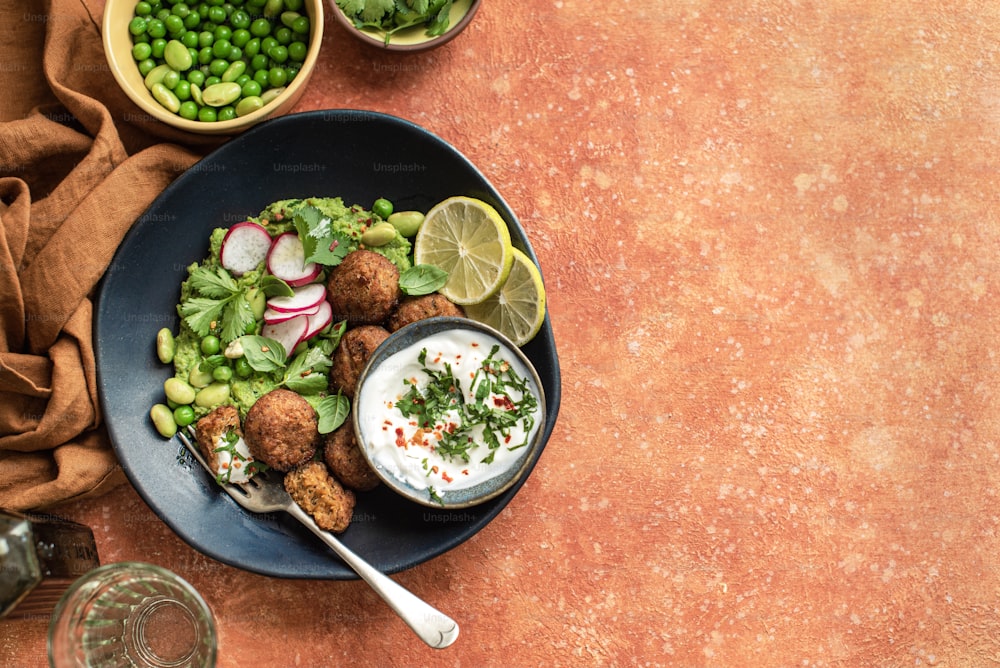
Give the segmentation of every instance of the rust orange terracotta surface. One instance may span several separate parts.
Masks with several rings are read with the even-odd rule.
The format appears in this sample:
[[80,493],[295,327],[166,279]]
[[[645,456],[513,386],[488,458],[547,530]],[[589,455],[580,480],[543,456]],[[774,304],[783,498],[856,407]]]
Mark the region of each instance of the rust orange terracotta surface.
[[[219,618],[221,666],[984,666],[1000,663],[1000,474],[998,253],[1000,157],[1000,5],[977,2],[713,2],[486,1],[468,31],[438,51],[408,56],[379,53],[353,41],[328,22],[322,61],[298,109],[368,108],[404,117],[445,138],[477,164],[519,214],[542,264],[562,370],[562,407],[554,433],[533,475],[503,514],[469,542],[396,578],[459,621],[462,636],[449,650],[427,650],[363,583],[268,579],[223,566],[183,544],[128,487],[58,511],[94,527],[103,562],[142,558],[177,570],[203,593]],[[0,622],[0,665],[44,666],[45,619]]]

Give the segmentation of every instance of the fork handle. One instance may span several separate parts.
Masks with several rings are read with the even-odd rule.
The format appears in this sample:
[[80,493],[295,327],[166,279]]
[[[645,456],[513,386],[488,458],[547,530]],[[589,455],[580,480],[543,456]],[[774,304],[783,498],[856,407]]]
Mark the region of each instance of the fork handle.
[[319,528],[311,516],[294,503],[287,511],[308,528],[349,565],[403,620],[427,645],[440,650],[451,645],[458,638],[459,630],[457,622],[424,601],[372,566],[348,548],[331,534]]

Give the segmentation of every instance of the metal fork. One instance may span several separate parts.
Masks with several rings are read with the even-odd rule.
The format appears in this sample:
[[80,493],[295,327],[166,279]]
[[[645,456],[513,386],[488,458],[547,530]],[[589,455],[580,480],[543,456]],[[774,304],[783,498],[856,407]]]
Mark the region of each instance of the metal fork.
[[[250,512],[265,513],[281,510],[287,512],[313,532],[359,575],[402,619],[426,644],[433,648],[441,649],[449,646],[458,638],[459,628],[456,622],[421,599],[369,564],[329,533],[319,528],[311,516],[293,501],[281,482],[271,479],[265,473],[254,476],[249,483],[241,484],[217,482],[220,487],[241,506]],[[215,475],[206,462],[194,441],[193,433],[189,439],[183,432],[178,432],[178,436],[187,449],[214,479]]]

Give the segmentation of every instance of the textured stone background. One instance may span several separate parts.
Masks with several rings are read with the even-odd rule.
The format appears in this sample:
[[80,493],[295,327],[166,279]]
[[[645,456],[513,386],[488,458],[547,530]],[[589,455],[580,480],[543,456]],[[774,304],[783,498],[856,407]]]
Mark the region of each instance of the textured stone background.
[[[127,487],[65,511],[95,527],[104,561],[139,558],[169,565],[196,584],[219,614],[223,666],[987,666],[1000,664],[1000,578],[998,552],[997,250],[1000,6],[989,2],[716,1],[619,2],[487,0],[470,29],[447,47],[425,55],[401,57],[368,51],[328,23],[322,63],[299,108],[365,108],[396,114],[426,127],[463,151],[502,192],[525,226],[545,274],[564,379],[560,420],[537,469],[512,504],[474,540],[397,578],[460,620],[463,635],[451,650],[428,651],[362,583],[276,581],[227,568],[189,549]],[[42,665],[44,622],[4,622],[0,664]]]

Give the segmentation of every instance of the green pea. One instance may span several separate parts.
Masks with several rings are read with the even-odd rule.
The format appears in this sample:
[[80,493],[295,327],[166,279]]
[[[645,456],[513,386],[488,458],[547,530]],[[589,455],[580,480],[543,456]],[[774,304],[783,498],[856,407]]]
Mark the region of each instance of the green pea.
[[280,67],[272,67],[268,72],[268,83],[273,87],[277,87],[284,86],[288,78],[286,70]]
[[157,18],[147,20],[146,25],[146,31],[151,37],[158,38],[166,37],[167,31],[163,21]]
[[217,109],[217,117],[218,121],[222,121],[231,120],[236,118],[236,112],[234,107],[230,105]]
[[212,75],[206,77],[203,89],[221,82],[221,80],[218,76]]
[[204,408],[212,408],[226,402],[230,396],[230,387],[227,383],[217,382],[212,382],[197,393],[194,402],[196,406]]
[[200,48],[213,45],[214,40],[214,34],[210,31],[204,30],[198,33],[198,44]]
[[191,100],[183,101],[178,112],[181,117],[187,120],[197,120],[199,106],[195,101]]
[[280,44],[276,38],[272,36],[267,36],[262,38],[260,42],[260,53],[267,55],[271,48]]
[[267,19],[259,18],[252,22],[249,29],[252,35],[256,37],[263,37],[269,35],[271,31],[271,24]]
[[173,90],[179,82],[181,78],[179,72],[171,68],[170,70],[166,72],[160,82],[168,89]]
[[179,100],[183,102],[191,99],[190,82],[182,79],[178,81],[176,85],[172,89]]
[[182,2],[177,2],[172,9],[173,13],[182,19],[186,18],[191,12],[190,7],[186,3]]
[[200,349],[203,354],[208,355],[213,355],[219,353],[221,346],[221,342],[217,336],[209,334],[201,339],[200,344]]
[[161,37],[150,40],[151,50],[152,48],[151,54],[153,58],[161,59],[164,53],[166,44],[166,40]]
[[213,59],[213,55],[212,50],[210,46],[206,46],[201,48],[198,52],[198,56],[197,60],[198,64],[203,66],[209,64]]
[[372,208],[372,212],[383,219],[387,219],[393,212],[393,206],[392,202],[385,198],[379,198],[374,201]]
[[155,67],[147,73],[144,79],[144,83],[147,88],[151,90],[152,86],[157,83],[161,83],[167,72],[171,71],[171,68],[167,64],[162,64]]
[[233,32],[230,42],[236,47],[243,48],[248,44],[251,39],[251,35],[248,29],[238,29]]
[[310,23],[308,17],[302,16],[295,20],[292,26],[290,26],[293,32],[300,35],[305,35],[309,33],[310,27]]
[[140,0],[140,1],[136,3],[134,10],[135,16],[149,16],[152,12],[152,7],[150,3],[144,0]]
[[240,60],[243,58],[243,54],[242,50],[238,46],[231,45],[229,49],[227,59],[231,61]]
[[173,39],[166,43],[163,56],[166,63],[173,69],[179,72],[189,70],[193,64],[193,60],[188,49],[180,40]]
[[165,438],[171,438],[177,433],[177,424],[174,418],[171,410],[167,405],[158,403],[153,406],[150,411],[150,417],[158,433]]
[[241,60],[237,60],[229,65],[225,71],[221,75],[222,82],[233,82],[242,75],[246,69],[246,63]]
[[230,65],[230,64],[227,60],[220,58],[215,58],[209,63],[208,70],[210,75],[220,77],[224,74]]
[[235,375],[241,378],[247,378],[251,376],[254,371],[249,362],[245,357],[241,357],[234,362],[234,369]]
[[187,30],[191,31],[198,27],[201,23],[201,19],[200,15],[196,12],[191,11],[184,19],[184,25]]
[[397,231],[404,237],[413,237],[417,233],[425,218],[424,214],[418,211],[402,211],[391,214],[386,220],[394,226]]
[[283,11],[280,16],[280,20],[282,24],[289,28],[291,28],[295,20],[302,15],[295,11]]
[[235,107],[236,115],[240,117],[247,115],[256,111],[264,106],[262,99],[258,96],[248,96],[240,100]]
[[217,119],[217,114],[215,108],[208,106],[202,106],[198,112],[198,120],[201,122],[215,122]]
[[199,46],[197,33],[193,31],[186,31],[178,38],[184,46],[190,49],[195,49]]
[[230,41],[233,33],[232,29],[227,25],[220,25],[213,30],[214,37],[216,41],[221,40],[225,40]]
[[252,20],[249,13],[241,9],[236,9],[229,17],[229,21],[232,26],[237,29],[248,29],[252,22]]
[[135,16],[130,22],[128,27],[129,31],[132,35],[138,35],[145,34],[148,29],[148,21],[144,18],[140,16]]
[[220,6],[214,6],[209,9],[208,18],[212,23],[220,24],[226,21],[228,17],[224,8]]
[[238,99],[241,93],[241,87],[233,82],[221,82],[206,87],[202,92],[202,96],[205,104],[215,107],[222,107],[231,103]]
[[233,371],[231,367],[227,366],[219,366],[212,371],[213,380],[220,382],[227,382],[231,380],[233,376]]
[[255,73],[261,70],[266,70],[269,66],[269,61],[267,55],[260,53],[251,58],[250,63],[250,70]]
[[267,0],[263,10],[263,15],[266,17],[273,17],[278,16],[284,7],[284,0]]
[[285,45],[289,44],[293,38],[293,32],[288,28],[283,26],[274,31],[274,37],[280,44]]
[[287,47],[290,60],[301,62],[305,60],[308,52],[308,47],[303,41],[294,41]]
[[151,46],[147,43],[135,43],[132,49],[132,54],[135,61],[142,61],[150,58],[152,51]]
[[199,86],[203,84],[205,79],[205,73],[198,69],[193,69],[187,72],[186,79],[191,83]]
[[144,77],[153,69],[157,66],[156,61],[151,58],[149,58],[140,62],[139,62],[137,66],[140,74]]
[[168,364],[173,361],[176,350],[176,343],[172,331],[168,328],[162,328],[157,332],[156,343],[156,350],[157,356],[161,363]]
[[251,79],[242,85],[241,90],[242,97],[244,98],[256,96],[260,96],[262,91],[261,85],[257,82]]
[[298,11],[302,10],[303,6],[303,0],[285,0],[285,9],[292,11]]
[[173,410],[173,418],[178,427],[185,427],[191,424],[195,421],[196,415],[194,409],[190,406],[179,406]]
[[246,44],[243,48],[246,56],[251,58],[259,54],[260,50],[260,38],[256,37],[252,37]]
[[175,14],[169,14],[164,20],[165,27],[168,33],[172,35],[179,35],[184,29],[183,18]]
[[226,58],[229,54],[231,44],[228,39],[219,39],[214,41],[212,47],[213,55],[217,58]]
[[288,50],[286,46],[278,45],[273,47],[269,50],[268,55],[273,61],[279,64],[284,64],[288,58]]
[[268,79],[268,74],[269,70],[265,68],[256,70],[253,75],[253,80],[259,84],[263,88],[269,86]]
[[195,400],[196,390],[188,382],[176,377],[172,377],[165,380],[163,387],[167,399],[174,402],[178,405],[183,405],[190,404]]
[[162,83],[155,83],[150,90],[154,98],[165,108],[173,113],[177,113],[180,108],[180,102],[174,93]]

